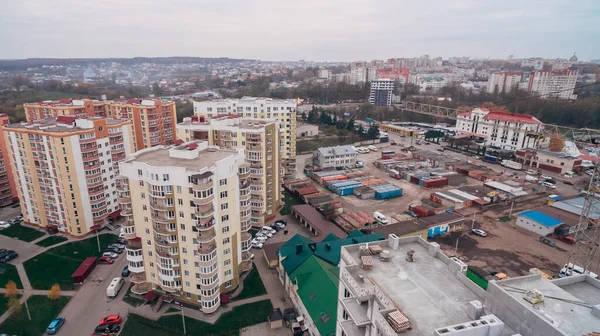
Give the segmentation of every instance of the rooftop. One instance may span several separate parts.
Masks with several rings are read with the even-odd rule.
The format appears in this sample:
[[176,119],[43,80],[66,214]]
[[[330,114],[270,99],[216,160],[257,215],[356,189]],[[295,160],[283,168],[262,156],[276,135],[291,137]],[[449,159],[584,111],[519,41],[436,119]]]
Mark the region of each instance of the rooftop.
[[542,212],[533,210],[528,210],[530,211],[526,211],[518,213],[517,216],[520,216],[528,218],[542,225],[547,227],[551,227],[563,224],[563,222]]
[[[582,215],[583,209],[585,202],[585,195],[581,195],[573,198],[565,199],[554,203],[550,206],[578,215]],[[590,207],[590,212],[588,217],[593,220],[598,220],[600,217],[600,199],[596,198],[592,198],[592,204]]]
[[[562,335],[586,335],[591,332],[600,330],[600,319],[592,314],[592,306],[600,303],[600,282],[586,275],[574,275],[564,278],[549,281],[544,279],[539,275],[532,275],[493,282],[489,283],[488,292],[500,301],[504,298],[508,297],[512,298],[511,307],[514,311],[520,311],[519,315],[524,317],[522,322],[528,329],[535,324],[538,334],[551,335],[558,335],[554,330],[559,330]],[[543,303],[534,305],[523,299],[524,292],[536,289],[544,295]],[[497,314],[499,318],[503,316]]]
[[565,224],[572,227],[578,224],[580,216],[566,211],[561,210],[561,209],[549,206],[545,206],[537,209],[536,210],[559,220]]
[[129,159],[125,162],[140,162],[145,163],[151,166],[170,166],[186,168],[191,171],[199,171],[203,168],[213,166],[217,162],[233,155],[237,155],[238,151],[234,150],[222,149],[212,146],[208,146],[208,142],[199,141],[186,143],[178,146],[158,146],[145,149],[137,152]]
[[350,154],[355,154],[357,153],[353,146],[345,145],[347,146],[322,147],[317,149],[323,156],[337,155]]
[[103,120],[106,119],[107,125],[115,125],[130,122],[126,119],[118,119],[98,117],[93,117],[77,118],[73,116],[60,116],[57,118],[51,118],[36,120],[29,122],[25,122],[10,124],[6,124],[5,126],[10,129],[42,130],[48,132],[75,132],[85,130],[92,130],[94,127],[93,121]]
[[[467,305],[473,300],[481,300],[479,296],[456,277],[455,273],[450,271],[447,263],[451,262],[447,257],[439,252],[433,258],[428,251],[434,246],[415,236],[405,238],[396,238],[399,242],[397,250],[388,246],[389,240],[378,242],[380,246],[390,252],[390,262],[383,262],[374,256],[371,270],[363,270],[361,266],[360,245],[346,246],[342,248],[342,257],[346,263],[351,265],[341,271],[340,276],[346,284],[345,272],[347,271],[356,285],[366,289],[373,286],[380,289],[393,302],[388,304],[388,308],[398,307],[409,319],[413,329],[401,334],[409,336],[433,335],[435,329],[473,320],[467,316]],[[415,263],[406,261],[406,255],[409,250],[414,250]],[[364,283],[361,278],[365,279]]]
[[339,238],[343,238],[348,235],[337,226],[333,223],[327,220],[316,210],[312,206],[308,204],[301,204],[292,206],[292,210],[304,217],[309,223],[317,232],[317,236],[324,237],[331,233],[335,234]]

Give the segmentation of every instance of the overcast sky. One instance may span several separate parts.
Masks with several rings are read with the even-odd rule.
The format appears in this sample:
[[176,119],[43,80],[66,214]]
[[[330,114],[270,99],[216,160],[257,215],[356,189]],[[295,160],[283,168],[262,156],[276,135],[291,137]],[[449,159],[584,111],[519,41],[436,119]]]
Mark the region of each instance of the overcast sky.
[[414,0],[410,1],[400,0],[0,0],[0,59],[42,57],[100,57],[181,56],[248,58],[266,60],[330,60],[343,61],[381,59],[393,57],[411,57],[426,54],[445,57],[458,56],[504,58],[512,54],[517,57],[569,58],[575,51],[582,61],[600,57],[600,0]]

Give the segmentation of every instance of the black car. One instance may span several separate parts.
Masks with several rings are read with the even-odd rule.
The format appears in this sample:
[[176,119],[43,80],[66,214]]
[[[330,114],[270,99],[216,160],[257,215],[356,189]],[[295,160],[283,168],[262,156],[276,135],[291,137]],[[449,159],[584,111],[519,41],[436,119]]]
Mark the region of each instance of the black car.
[[104,325],[99,325],[95,328],[95,332],[98,333],[108,332],[111,333],[115,333],[119,331],[120,331],[120,325],[118,324],[108,324]]
[[0,254],[7,252],[7,249],[1,248],[0,249]]
[[127,245],[128,244],[128,240],[123,238],[120,238],[115,242],[123,245]]
[[7,253],[4,257],[0,258],[0,262],[5,263],[14,259],[18,257],[18,254],[14,251],[8,251],[8,255]]
[[0,259],[9,254],[12,251],[9,251],[5,249],[2,249],[4,250],[0,252]]
[[270,226],[270,227],[276,231],[280,231],[282,228],[281,226],[274,224]]
[[285,225],[287,224],[287,220],[279,219],[280,220],[276,220],[275,223],[276,224],[283,223],[281,224]]

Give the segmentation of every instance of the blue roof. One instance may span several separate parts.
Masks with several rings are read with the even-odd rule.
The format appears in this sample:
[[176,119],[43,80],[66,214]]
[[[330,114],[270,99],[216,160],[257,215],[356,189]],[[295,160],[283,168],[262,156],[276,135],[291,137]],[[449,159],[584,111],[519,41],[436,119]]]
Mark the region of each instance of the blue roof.
[[563,222],[555,218],[545,214],[539,211],[535,211],[531,210],[533,211],[525,211],[518,214],[518,216],[523,216],[528,218],[538,223],[547,227],[551,227],[563,224]]

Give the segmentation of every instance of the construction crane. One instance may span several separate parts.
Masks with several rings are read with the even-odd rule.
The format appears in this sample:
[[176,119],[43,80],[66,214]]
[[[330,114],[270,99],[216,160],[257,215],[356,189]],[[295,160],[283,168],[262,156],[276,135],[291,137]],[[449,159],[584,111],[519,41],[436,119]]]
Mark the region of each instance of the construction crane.
[[[596,272],[600,263],[598,252],[600,245],[600,226],[595,223],[600,212],[600,163],[596,163],[594,167],[587,189],[582,210],[577,226],[577,231],[575,235],[575,243],[570,252],[566,265],[560,272],[559,276],[571,276],[573,272],[585,274],[592,272],[593,263],[596,262],[595,270]],[[582,267],[579,270],[577,266]]]

